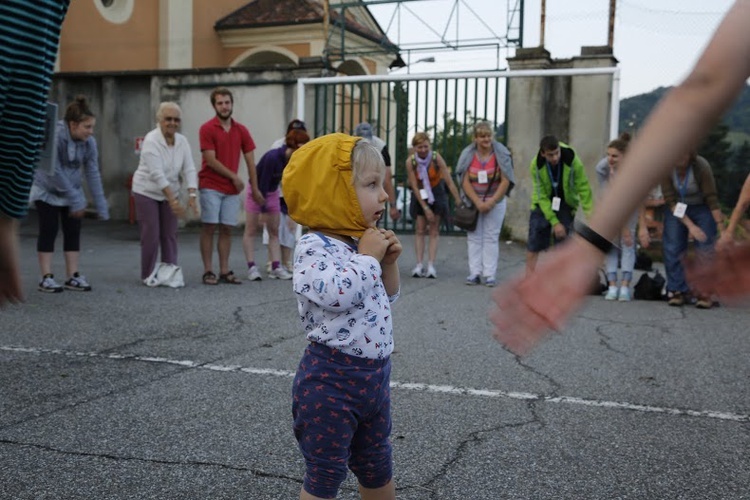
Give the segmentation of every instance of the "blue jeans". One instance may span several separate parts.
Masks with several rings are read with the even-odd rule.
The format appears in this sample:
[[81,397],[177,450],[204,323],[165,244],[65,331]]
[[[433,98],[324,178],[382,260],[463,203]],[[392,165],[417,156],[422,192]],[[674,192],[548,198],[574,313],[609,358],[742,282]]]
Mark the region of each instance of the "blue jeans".
[[620,249],[614,248],[607,254],[606,259],[607,278],[609,282],[617,282],[618,270],[618,265],[621,270],[622,281],[630,283],[632,280],[636,257],[636,245],[637,235],[636,231],[637,225],[637,216],[633,216],[628,223],[628,227],[631,233],[631,245],[626,245],[621,233],[612,241],[621,248]]
[[[667,209],[664,213],[663,246],[663,252],[667,283],[667,290],[685,293],[690,291],[685,278],[683,265],[681,259],[687,250],[689,234],[687,227]],[[705,242],[695,241],[695,247],[697,251],[706,254],[712,254],[717,232],[717,226],[710,209],[706,205],[688,205],[686,215],[706,234],[707,238]]]

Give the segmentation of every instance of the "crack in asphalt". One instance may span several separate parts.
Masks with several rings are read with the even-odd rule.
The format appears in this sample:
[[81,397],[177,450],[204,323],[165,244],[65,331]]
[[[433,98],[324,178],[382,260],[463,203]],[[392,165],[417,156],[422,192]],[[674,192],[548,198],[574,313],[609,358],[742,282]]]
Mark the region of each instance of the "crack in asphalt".
[[79,451],[72,451],[45,445],[34,443],[3,439],[0,439],[0,444],[32,448],[68,456],[87,458],[93,458],[120,461],[137,462],[173,466],[203,467],[214,468],[249,473],[262,478],[278,479],[295,482],[301,485],[303,481],[298,477],[292,477],[281,474],[269,473],[248,467],[244,467],[225,463],[208,461],[188,460],[170,460],[118,455],[107,453],[98,453]]
[[104,399],[114,395],[126,393],[135,389],[138,389],[185,372],[190,368],[185,368],[175,367],[174,370],[156,377],[137,383],[110,390],[92,397],[74,401],[54,408],[42,413],[37,413],[28,417],[15,421],[0,426],[0,430],[5,430],[15,426],[25,424],[41,418],[65,411],[69,409],[84,405]]
[[[410,488],[418,488],[429,492],[434,496],[436,489],[432,486],[444,478],[451,468],[469,454],[470,445],[484,441],[483,434],[492,434],[507,429],[513,429],[538,424],[542,427],[544,427],[543,423],[533,411],[531,420],[497,425],[489,428],[476,430],[470,433],[456,445],[451,457],[448,458],[427,481],[413,487],[398,488],[399,491],[406,491]],[[439,497],[430,496],[437,500]]]

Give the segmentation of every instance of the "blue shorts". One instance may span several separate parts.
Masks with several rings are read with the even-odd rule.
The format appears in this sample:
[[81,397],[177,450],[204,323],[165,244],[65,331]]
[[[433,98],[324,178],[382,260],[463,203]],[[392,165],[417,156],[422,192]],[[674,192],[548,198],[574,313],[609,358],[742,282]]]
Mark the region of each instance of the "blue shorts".
[[215,190],[207,189],[200,189],[201,221],[206,224],[221,224],[227,226],[236,226],[240,209],[240,199],[239,195],[229,195]]
[[[550,222],[546,219],[541,209],[538,207],[531,211],[528,236],[527,241],[527,251],[537,253],[545,250],[549,248],[551,244],[551,239],[554,237],[555,244],[561,241],[554,236]],[[561,204],[561,208],[557,213],[557,219],[565,226],[567,235],[571,233],[573,221],[573,214],[570,207],[565,204]]]
[[294,432],[306,464],[303,487],[309,494],[323,498],[335,498],[339,488],[347,474],[347,465],[364,488],[381,488],[392,479],[392,450],[389,437],[391,432],[390,397],[390,359],[378,360],[354,357],[316,343],[310,343],[300,362],[293,384],[293,404]]

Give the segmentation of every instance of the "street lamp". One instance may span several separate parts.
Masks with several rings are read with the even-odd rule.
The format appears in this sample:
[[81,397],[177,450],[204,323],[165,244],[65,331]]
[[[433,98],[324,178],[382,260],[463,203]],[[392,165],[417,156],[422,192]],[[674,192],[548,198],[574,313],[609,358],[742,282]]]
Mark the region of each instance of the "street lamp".
[[407,57],[407,62],[403,61],[399,55],[397,59],[392,62],[389,68],[392,72],[394,72],[404,67],[408,68],[407,69],[407,74],[410,73],[410,66],[420,63],[433,63],[437,61],[433,56],[421,58],[413,62],[410,61],[410,53]]
[[436,58],[431,56],[429,57],[422,58],[412,63],[407,63],[406,68],[407,66],[407,74],[411,73],[410,72],[410,67],[419,63],[432,63],[436,62]]

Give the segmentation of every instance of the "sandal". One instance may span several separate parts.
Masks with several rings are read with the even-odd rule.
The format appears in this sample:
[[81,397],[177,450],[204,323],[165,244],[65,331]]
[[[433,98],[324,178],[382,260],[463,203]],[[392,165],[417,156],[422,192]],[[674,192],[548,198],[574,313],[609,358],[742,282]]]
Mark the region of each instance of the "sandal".
[[219,282],[222,283],[238,285],[242,284],[241,280],[237,278],[233,271],[229,271],[228,273],[219,275]]
[[202,279],[203,284],[210,285],[217,285],[218,281],[216,276],[212,271],[208,271],[203,274]]

